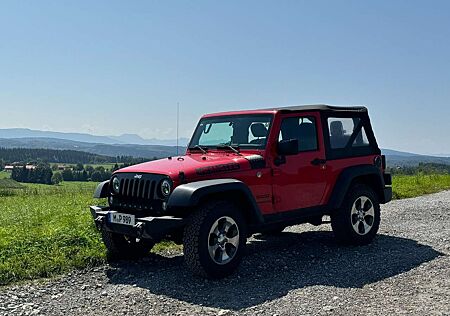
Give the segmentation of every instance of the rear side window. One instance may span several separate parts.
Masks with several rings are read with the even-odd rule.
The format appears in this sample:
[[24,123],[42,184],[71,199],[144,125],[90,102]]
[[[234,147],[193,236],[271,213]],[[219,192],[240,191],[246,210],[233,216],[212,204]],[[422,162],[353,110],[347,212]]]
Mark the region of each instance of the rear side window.
[[313,151],[318,149],[316,122],[315,118],[310,116],[305,117],[291,117],[283,119],[280,132],[279,139],[280,140],[298,139],[299,148],[299,152]]
[[[356,130],[361,122],[361,118],[341,118],[329,117],[328,120],[329,135],[330,147],[333,149],[342,149],[347,147],[348,143],[352,140],[352,147],[369,146],[369,142],[363,125],[358,131]],[[356,131],[357,135],[353,136]]]
[[327,159],[336,159],[369,155],[377,154],[381,153],[376,142],[368,117],[363,114],[357,115],[343,115],[343,113],[339,113],[339,115],[326,117],[325,125],[328,130],[328,135],[324,134],[326,146]]

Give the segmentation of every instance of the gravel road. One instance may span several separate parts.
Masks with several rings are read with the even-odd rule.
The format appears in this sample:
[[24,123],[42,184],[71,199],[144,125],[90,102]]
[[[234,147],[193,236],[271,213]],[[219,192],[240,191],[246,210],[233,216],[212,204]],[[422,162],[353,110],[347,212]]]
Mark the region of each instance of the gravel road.
[[264,239],[252,238],[249,242],[247,254],[238,272],[227,279],[216,281],[208,281],[192,277],[183,265],[182,253],[159,255],[153,254],[139,262],[124,262],[87,271],[74,272],[56,280],[34,282],[0,289],[0,315],[157,315],[161,314],[180,315],[391,315],[450,315],[450,190],[417,198],[394,201],[382,207],[382,222],[379,235],[371,245],[360,247],[346,247],[336,244],[329,225],[320,226],[302,225],[289,228],[279,236]]

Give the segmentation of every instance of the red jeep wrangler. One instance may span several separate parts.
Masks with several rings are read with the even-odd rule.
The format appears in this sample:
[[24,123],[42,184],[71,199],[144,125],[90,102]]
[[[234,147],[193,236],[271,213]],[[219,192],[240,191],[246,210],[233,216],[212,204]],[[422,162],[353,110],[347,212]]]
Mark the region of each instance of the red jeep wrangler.
[[321,224],[324,215],[330,215],[332,228],[338,240],[347,243],[361,245],[371,242],[378,230],[380,222],[380,204],[390,201],[392,196],[391,177],[385,170],[385,161],[376,142],[366,107],[335,107],[323,105],[315,105],[209,114],[202,117],[189,144],[185,155],[148,162],[118,170],[110,180],[98,185],[94,198],[108,198],[109,206],[92,206],[91,211],[110,256],[117,257],[141,256],[147,254],[154,244],[164,238],[183,244],[186,263],[195,274],[217,278],[226,276],[236,269],[244,253],[247,237],[258,232],[267,233],[281,231],[288,226],[303,223]]

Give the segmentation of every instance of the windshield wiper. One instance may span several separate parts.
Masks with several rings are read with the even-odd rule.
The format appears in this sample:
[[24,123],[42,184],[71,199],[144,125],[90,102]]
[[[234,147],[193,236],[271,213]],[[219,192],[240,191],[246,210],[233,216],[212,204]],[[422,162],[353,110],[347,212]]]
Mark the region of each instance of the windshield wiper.
[[220,149],[227,148],[231,150],[238,155],[242,156],[242,155],[239,150],[239,147],[237,146],[235,147],[231,145],[227,144],[221,144],[217,146],[217,149]]
[[194,149],[198,149],[199,150],[204,154],[208,153],[206,152],[208,151],[201,146],[197,144],[197,145],[194,146],[189,148],[190,150]]

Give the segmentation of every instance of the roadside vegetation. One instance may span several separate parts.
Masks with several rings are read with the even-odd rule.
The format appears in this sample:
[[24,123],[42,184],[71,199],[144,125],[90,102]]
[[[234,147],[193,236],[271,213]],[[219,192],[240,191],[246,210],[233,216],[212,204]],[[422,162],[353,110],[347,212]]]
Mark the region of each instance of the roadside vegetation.
[[[95,228],[87,206],[99,202],[92,199],[92,194],[96,186],[95,182],[63,182],[58,185],[22,184],[8,178],[10,174],[0,171],[0,286],[23,280],[50,277],[75,269],[96,266],[106,262],[106,252],[99,234]],[[414,175],[404,175],[394,174],[393,180],[394,198],[405,198],[450,189],[450,174],[427,174],[419,173]],[[154,247],[154,252],[181,247],[169,242],[163,242]]]
[[428,194],[450,189],[450,174],[418,174],[414,175],[393,175],[393,199],[399,199],[416,197],[421,195]]

